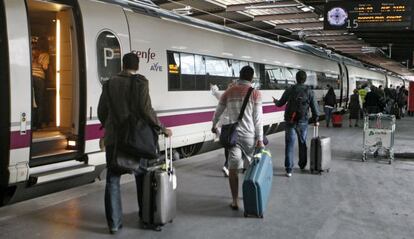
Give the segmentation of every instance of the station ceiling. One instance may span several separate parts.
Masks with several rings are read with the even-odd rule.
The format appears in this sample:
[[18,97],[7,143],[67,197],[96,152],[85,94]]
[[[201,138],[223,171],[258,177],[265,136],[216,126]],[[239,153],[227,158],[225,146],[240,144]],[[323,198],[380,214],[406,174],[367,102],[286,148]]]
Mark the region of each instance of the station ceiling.
[[240,30],[282,42],[291,41],[301,41],[325,48],[359,60],[371,65],[378,66],[402,75],[409,76],[414,75],[413,67],[414,31],[387,31],[351,32],[347,30],[323,30],[323,11],[327,0],[153,0],[153,2],[163,8],[204,20]]

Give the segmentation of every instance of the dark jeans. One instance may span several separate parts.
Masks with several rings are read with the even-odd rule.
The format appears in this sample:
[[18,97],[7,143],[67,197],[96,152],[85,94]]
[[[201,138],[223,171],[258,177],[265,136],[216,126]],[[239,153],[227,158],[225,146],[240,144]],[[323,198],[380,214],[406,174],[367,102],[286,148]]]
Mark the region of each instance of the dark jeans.
[[37,107],[38,108],[34,108],[33,125],[36,127],[40,127],[42,123],[46,123],[46,109],[45,105],[46,99],[46,88],[45,79],[42,79],[37,77],[33,77],[33,81],[34,97]]
[[332,114],[333,108],[328,107],[324,107],[325,116],[326,124],[328,127],[330,123],[332,118]]
[[[112,171],[108,167],[107,173],[105,193],[105,211],[106,215],[107,223],[110,229],[118,229],[122,224],[122,206],[120,185],[120,181],[121,175]],[[143,186],[143,178],[144,174],[141,172],[135,173],[135,179],[137,191],[137,198],[138,202],[139,212],[138,216],[141,218],[142,200]],[[106,156],[107,162],[112,157],[114,148],[113,146],[106,146]]]
[[285,133],[285,168],[287,173],[291,173],[294,165],[294,153],[295,137],[297,136],[299,143],[299,160],[298,164],[300,168],[304,168],[307,163],[307,149],[306,140],[307,136],[308,122],[288,123],[286,124]]

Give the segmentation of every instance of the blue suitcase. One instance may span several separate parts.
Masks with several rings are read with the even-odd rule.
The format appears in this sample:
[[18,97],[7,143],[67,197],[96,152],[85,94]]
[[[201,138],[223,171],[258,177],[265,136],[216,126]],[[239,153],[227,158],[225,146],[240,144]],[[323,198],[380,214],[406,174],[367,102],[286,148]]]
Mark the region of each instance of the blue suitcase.
[[273,175],[273,169],[271,156],[270,152],[262,149],[259,153],[254,155],[254,158],[250,166],[246,172],[243,184],[243,192],[244,214],[245,217],[253,215],[263,219],[263,214],[269,198],[271,191]]

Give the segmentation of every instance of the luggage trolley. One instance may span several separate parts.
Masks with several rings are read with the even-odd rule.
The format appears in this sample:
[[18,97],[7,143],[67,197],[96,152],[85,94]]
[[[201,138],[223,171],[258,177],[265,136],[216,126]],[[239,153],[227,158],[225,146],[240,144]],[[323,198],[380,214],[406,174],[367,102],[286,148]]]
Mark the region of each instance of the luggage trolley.
[[363,154],[362,161],[366,161],[368,155],[373,155],[375,158],[379,156],[385,156],[389,158],[389,164],[391,164],[394,159],[394,143],[395,123],[396,119],[394,115],[389,115],[380,113],[378,114],[370,114],[365,116],[364,119],[363,147]]

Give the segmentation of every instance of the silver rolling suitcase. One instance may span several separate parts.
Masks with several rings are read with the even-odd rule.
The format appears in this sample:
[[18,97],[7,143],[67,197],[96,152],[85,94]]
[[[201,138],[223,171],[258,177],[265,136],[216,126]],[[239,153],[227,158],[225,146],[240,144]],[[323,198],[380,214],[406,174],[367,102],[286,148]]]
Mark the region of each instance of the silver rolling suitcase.
[[319,130],[318,126],[314,126],[314,136],[311,141],[310,158],[310,172],[312,173],[316,173],[320,174],[323,172],[329,172],[330,168],[331,154],[331,142],[330,137],[319,136]]
[[148,169],[144,176],[143,183],[142,220],[144,227],[153,229],[159,231],[164,224],[172,222],[176,214],[176,178],[175,171],[172,165],[172,142],[170,136],[169,141],[169,147],[167,144],[167,139],[165,139],[165,165],[158,167]]

